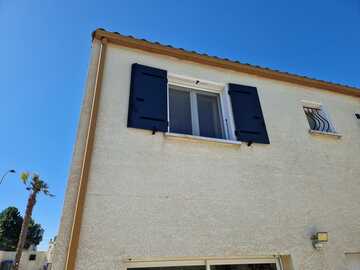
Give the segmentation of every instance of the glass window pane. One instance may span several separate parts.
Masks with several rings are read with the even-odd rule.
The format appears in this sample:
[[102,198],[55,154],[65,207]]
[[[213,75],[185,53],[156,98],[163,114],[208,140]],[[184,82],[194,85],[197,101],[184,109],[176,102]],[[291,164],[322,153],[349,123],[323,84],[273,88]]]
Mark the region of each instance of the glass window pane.
[[210,269],[213,270],[276,270],[276,264],[272,264],[268,263],[267,264],[263,264],[259,263],[261,264],[248,264],[230,265],[211,265]]
[[186,91],[173,89],[169,89],[169,102],[170,124],[170,131],[175,133],[188,134],[192,134],[191,110],[190,103],[190,92]]
[[206,270],[206,266],[204,265],[200,265],[202,266],[175,266],[159,267],[155,267],[137,268],[126,268],[129,270]]
[[200,136],[216,138],[223,138],[222,133],[220,118],[218,99],[218,97],[214,95],[199,94],[198,92],[197,96],[198,114],[199,122]]

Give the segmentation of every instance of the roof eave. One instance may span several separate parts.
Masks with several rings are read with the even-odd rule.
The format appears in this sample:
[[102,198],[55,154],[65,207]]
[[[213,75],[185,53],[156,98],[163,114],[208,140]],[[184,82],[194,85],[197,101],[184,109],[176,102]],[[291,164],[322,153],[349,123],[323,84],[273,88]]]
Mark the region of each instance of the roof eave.
[[328,82],[301,76],[250,65],[206,55],[201,54],[167,46],[158,43],[154,43],[144,40],[142,40],[112,32],[109,32],[102,29],[98,29],[93,32],[93,38],[100,40],[106,38],[110,42],[122,46],[141,50],[157,54],[165,55],[188,61],[211,66],[235,71],[245,73],[262,77],[296,84],[335,92],[348,95],[360,97],[360,89],[354,87]]

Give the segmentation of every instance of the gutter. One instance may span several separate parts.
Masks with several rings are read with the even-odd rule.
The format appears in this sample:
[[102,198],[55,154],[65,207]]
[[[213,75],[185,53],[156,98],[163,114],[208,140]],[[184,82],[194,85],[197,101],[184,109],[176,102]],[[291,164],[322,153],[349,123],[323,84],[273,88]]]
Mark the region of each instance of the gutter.
[[87,187],[92,155],[93,149],[96,126],[101,90],[101,86],[106,52],[107,40],[106,38],[101,38],[100,52],[98,61],[94,91],[91,108],[89,123],[87,130],[86,141],[82,164],[78,190],[74,214],[66,260],[65,270],[75,270],[77,251],[79,245],[80,231],[83,215],[84,206]]

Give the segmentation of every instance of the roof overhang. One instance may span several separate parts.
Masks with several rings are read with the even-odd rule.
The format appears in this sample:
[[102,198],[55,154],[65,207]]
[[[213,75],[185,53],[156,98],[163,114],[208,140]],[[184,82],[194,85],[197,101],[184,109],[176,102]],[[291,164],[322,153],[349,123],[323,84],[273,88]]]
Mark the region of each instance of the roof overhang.
[[220,58],[182,49],[176,48],[158,43],[148,42],[150,41],[122,35],[116,32],[109,32],[102,29],[98,29],[93,32],[93,38],[100,40],[104,38],[109,42],[122,46],[142,50],[148,52],[172,57],[201,64],[225,69],[249,74],[280,81],[326,90],[353,96],[360,97],[360,89],[355,87],[324,81],[307,77],[261,67],[248,64],[243,64],[239,62]]

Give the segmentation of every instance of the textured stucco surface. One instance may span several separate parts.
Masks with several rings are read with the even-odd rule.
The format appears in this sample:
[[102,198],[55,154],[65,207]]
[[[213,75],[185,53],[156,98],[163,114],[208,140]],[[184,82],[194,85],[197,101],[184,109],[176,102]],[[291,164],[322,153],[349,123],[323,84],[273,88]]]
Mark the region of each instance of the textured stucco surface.
[[[129,257],[230,256],[291,254],[295,270],[306,269],[346,269],[344,251],[360,251],[360,123],[354,116],[354,112],[360,111],[359,99],[348,96],[200,65],[172,58],[114,46],[110,44],[107,50],[97,127],[79,246],[76,269],[123,269],[122,259]],[[161,132],[153,136],[149,131],[126,128],[131,64],[135,62],[164,69],[172,73],[222,83],[236,83],[257,86],[271,144],[267,145],[254,144],[250,147],[184,140],[166,137]],[[329,113],[336,129],[344,136],[340,139],[308,133],[308,124],[302,108],[302,100],[321,102]],[[76,151],[82,148],[78,140],[74,158],[68,190],[58,244],[62,248],[58,260],[64,256],[74,198],[78,177],[76,173],[80,155]],[[314,251],[309,237],[316,231],[328,231],[330,240],[323,251]],[[60,263],[54,270],[63,269]]]

